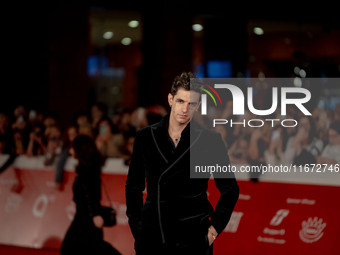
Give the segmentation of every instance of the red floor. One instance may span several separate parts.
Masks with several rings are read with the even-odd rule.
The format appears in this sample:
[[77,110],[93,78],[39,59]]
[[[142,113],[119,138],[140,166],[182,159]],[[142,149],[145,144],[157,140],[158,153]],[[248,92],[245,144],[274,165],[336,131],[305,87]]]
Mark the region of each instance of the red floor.
[[59,255],[59,251],[54,250],[50,250],[44,249],[46,250],[21,247],[14,246],[0,245],[0,254],[3,255]]

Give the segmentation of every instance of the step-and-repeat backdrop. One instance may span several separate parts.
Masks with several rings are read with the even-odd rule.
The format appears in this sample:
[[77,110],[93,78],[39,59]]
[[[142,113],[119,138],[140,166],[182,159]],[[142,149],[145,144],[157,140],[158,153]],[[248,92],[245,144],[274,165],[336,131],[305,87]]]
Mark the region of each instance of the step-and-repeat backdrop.
[[[240,196],[229,223],[214,245],[214,255],[235,254],[334,254],[340,254],[340,185],[335,185],[277,182],[265,180],[255,183],[243,178],[238,181],[240,188]],[[40,248],[59,249],[63,237],[74,216],[75,210],[75,205],[72,200],[72,186],[75,175],[73,170],[65,170],[65,181],[61,189],[57,189],[54,182],[55,171],[52,167],[44,169],[40,166],[30,163],[17,163],[0,174],[0,244]],[[123,167],[117,171],[104,171],[102,179],[106,186],[112,201],[118,212],[117,218],[118,222],[117,226],[104,228],[104,237],[108,241],[125,255],[134,254],[133,245],[133,239],[127,223],[125,199],[125,184],[127,168]],[[211,202],[216,205],[219,193],[211,179],[208,192]],[[106,165],[106,169],[119,166],[119,164],[114,163]],[[103,204],[108,201],[103,193]]]

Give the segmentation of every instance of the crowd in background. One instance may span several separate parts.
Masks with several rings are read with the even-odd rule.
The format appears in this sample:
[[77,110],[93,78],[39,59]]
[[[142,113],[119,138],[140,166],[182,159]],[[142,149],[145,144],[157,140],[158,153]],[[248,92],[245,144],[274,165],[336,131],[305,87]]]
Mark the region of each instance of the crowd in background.
[[66,161],[69,156],[69,148],[72,142],[77,135],[84,134],[93,138],[103,158],[123,158],[126,165],[128,166],[133,147],[135,134],[137,130],[160,120],[168,112],[161,106],[157,105],[150,107],[138,107],[132,110],[124,109],[109,115],[107,106],[102,103],[95,103],[86,110],[80,110],[76,112],[71,123],[65,126],[60,125],[60,117],[54,112],[40,112],[34,109],[28,109],[22,105],[18,105],[14,110],[12,115],[0,112],[0,154],[9,154],[10,158],[1,168],[2,171],[12,163],[17,156],[24,155],[28,157],[33,157],[38,156],[43,157],[45,166],[56,166],[56,181],[59,185],[63,180],[63,172]]
[[[228,149],[231,163],[236,164],[263,165],[287,165],[324,164],[331,165],[340,164],[340,104],[338,104],[332,109],[328,109],[321,107],[317,107],[312,111],[312,115],[305,115],[300,111],[293,107],[287,107],[287,116],[280,116],[280,108],[270,116],[263,117],[257,116],[246,110],[245,114],[239,117],[232,116],[232,104],[231,101],[223,111],[217,115],[240,124],[232,125],[216,125],[216,131],[220,132]],[[291,127],[285,127],[281,124],[283,120],[290,120],[296,120],[296,126],[293,121],[286,125]],[[251,180],[257,181],[260,173],[250,173]],[[257,123],[254,122],[248,126],[248,120],[257,120]],[[275,119],[278,121],[266,121],[266,119]],[[261,127],[251,127],[255,125],[259,126],[263,124]],[[239,123],[246,123],[244,125]]]
[[[135,134],[139,129],[157,122],[168,113],[164,107],[159,105],[148,107],[138,107],[134,109],[125,109],[117,111],[110,115],[107,106],[102,103],[95,103],[87,110],[78,111],[69,125],[62,128],[59,123],[59,116],[53,112],[40,112],[33,109],[27,109],[22,104],[15,108],[12,115],[0,112],[0,154],[7,154],[12,155],[6,164],[2,166],[2,170],[12,163],[16,156],[25,155],[29,157],[40,156],[44,157],[45,166],[56,164],[56,182],[61,183],[63,179],[63,169],[69,154],[69,147],[74,138],[79,134],[86,134],[93,138],[100,152],[104,158],[123,158],[127,166],[132,152]],[[283,128],[279,122],[275,122],[275,126],[271,128],[271,122],[265,122],[264,126],[260,128],[243,127],[242,125],[217,125],[214,130],[220,133],[229,151],[230,163],[237,164],[285,164],[324,163],[331,164],[340,163],[340,104],[333,109],[316,108],[311,116],[306,116],[293,111],[287,113],[286,119],[297,119],[298,125],[293,128]],[[258,116],[253,116],[249,111],[241,118],[250,119],[258,119]],[[231,117],[231,104],[227,104],[226,114],[222,115]],[[257,180],[257,176],[253,176],[253,180]],[[272,118],[281,118],[280,115]]]

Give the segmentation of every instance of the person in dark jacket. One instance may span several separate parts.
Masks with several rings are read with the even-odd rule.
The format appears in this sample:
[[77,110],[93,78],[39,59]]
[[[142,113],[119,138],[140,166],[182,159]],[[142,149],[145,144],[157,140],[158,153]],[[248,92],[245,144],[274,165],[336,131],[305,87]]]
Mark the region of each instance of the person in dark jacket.
[[60,255],[88,254],[92,254],[96,255],[103,254],[113,255],[120,254],[111,244],[103,240],[103,231],[102,229],[104,221],[100,213],[101,203],[100,205],[101,195],[101,169],[103,162],[102,158],[92,138],[86,135],[78,135],[73,141],[70,151],[71,155],[78,159],[78,164],[76,168],[76,177],[73,184],[73,200],[76,205],[76,213],[74,218],[64,237],[60,250]]
[[[203,128],[194,121],[193,114],[198,109],[200,102],[199,86],[190,86],[190,78],[196,78],[193,74],[184,72],[174,79],[168,101],[172,111],[159,122],[141,129],[137,132],[125,187],[127,214],[130,228],[135,240],[134,247],[137,255],[148,254],[168,255],[189,254],[202,255],[213,254],[213,242],[224,229],[229,221],[239,195],[239,188],[234,175],[232,172],[214,175],[215,184],[221,195],[214,209],[207,197],[207,190],[210,173],[201,173],[198,177],[193,175],[196,166],[208,166],[213,165],[228,166],[230,163],[226,148],[219,133]],[[145,186],[147,195],[144,201],[143,193]]]

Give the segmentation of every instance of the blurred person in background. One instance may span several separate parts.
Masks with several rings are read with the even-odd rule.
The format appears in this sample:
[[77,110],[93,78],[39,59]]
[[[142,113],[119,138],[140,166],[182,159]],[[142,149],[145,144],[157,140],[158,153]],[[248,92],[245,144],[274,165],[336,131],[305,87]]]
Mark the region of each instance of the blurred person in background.
[[[283,154],[286,149],[287,142],[289,137],[290,136],[294,135],[295,128],[289,127],[287,128],[282,126],[279,121],[275,121],[274,123],[273,121],[273,126],[271,129],[271,134],[270,138],[269,145],[264,152],[265,163],[268,165],[275,165],[279,164],[279,162]],[[281,115],[281,110],[279,107],[276,111],[269,119],[273,119],[282,120],[283,118]],[[286,114],[285,119],[293,119],[293,116],[287,115]]]
[[11,129],[10,122],[8,115],[4,113],[0,113],[0,140],[1,146],[0,144],[1,149],[0,150],[0,154],[9,154],[12,152],[13,142],[13,134]]
[[[13,124],[12,128],[14,129],[15,128],[19,128],[15,125],[19,123],[16,123],[17,119],[22,116],[24,118],[27,120],[27,110],[25,106],[23,105],[18,105],[14,108],[13,113],[13,120],[11,121]],[[20,128],[18,129],[23,129],[21,128]]]
[[130,131],[125,133],[124,138],[125,142],[124,147],[123,147],[121,156],[124,160],[124,164],[126,165],[130,165],[130,162],[133,150],[134,143],[135,139],[136,131],[132,128],[131,127]]
[[324,164],[340,164],[340,120],[333,121],[330,125],[328,132],[328,143],[323,150],[321,154],[317,159],[317,163]]
[[36,124],[39,124],[43,123],[44,116],[43,112],[39,111],[35,109],[30,109],[28,115],[28,122],[31,128],[32,127]]
[[47,137],[49,136],[50,128],[54,126],[58,125],[58,121],[59,117],[58,117],[57,113],[53,112],[46,112],[45,114],[44,112],[43,122],[42,122],[44,126],[44,136]]
[[26,133],[21,130],[18,129],[14,129],[13,132],[13,137],[14,141],[13,152],[15,155],[25,155],[28,144],[26,137]]
[[61,130],[58,125],[51,125],[53,126],[49,126],[49,131],[46,135],[47,142],[46,146],[46,150],[44,164],[46,166],[53,165],[55,162],[56,157],[59,156],[62,150]]
[[146,120],[148,125],[151,125],[159,122],[162,118],[168,114],[168,113],[164,107],[160,105],[152,105],[146,109]]
[[240,136],[242,137],[235,138],[237,139],[233,142],[228,151],[228,153],[230,157],[230,162],[233,164],[239,164],[244,165],[248,164],[248,155],[249,139],[246,137]]
[[78,127],[78,134],[82,135],[86,135],[91,137],[93,138],[95,137],[93,128],[92,127],[90,123],[88,123]]
[[328,140],[328,131],[330,124],[333,120],[333,111],[331,111],[331,110],[318,107],[314,110],[312,115],[314,119],[316,124],[316,128],[317,136],[326,144]]
[[[232,133],[233,137],[237,137],[242,136],[247,137],[251,137],[253,132],[255,132],[256,129],[247,125],[244,126],[241,124],[237,125],[233,125],[232,129]],[[233,115],[232,118],[233,122],[235,122],[244,123],[242,122],[248,123],[248,121],[252,119],[256,119],[258,116],[255,115],[248,110],[246,108],[243,116],[241,116]]]
[[119,157],[121,156],[123,147],[125,142],[123,134],[119,132],[119,130],[114,126],[113,125],[111,119],[107,117],[103,117],[98,123],[97,130],[97,135],[95,138],[95,142],[99,151],[104,158],[113,157]]
[[24,143],[27,145],[28,144],[30,129],[31,128],[29,123],[26,109],[23,105],[19,105],[14,109],[12,125],[11,126],[12,130],[16,130],[20,132],[22,134]]
[[77,112],[73,118],[73,125],[76,125],[78,128],[83,126],[86,125],[91,124],[90,119],[89,113],[87,111],[83,111],[81,110]]
[[96,129],[100,120],[105,117],[106,118],[108,113],[108,109],[106,105],[106,104],[98,102],[92,105],[90,109],[90,119],[91,125],[93,129]]
[[150,114],[151,113],[159,115],[163,117],[167,115],[168,113],[168,112],[165,108],[164,106],[156,104],[156,105],[149,106],[147,109],[147,112]]
[[334,120],[340,120],[340,103],[339,103],[335,105],[334,110]]
[[[253,129],[250,135],[248,151],[248,163],[251,165],[255,165],[259,166],[264,164],[266,163],[265,158],[265,152],[268,148],[270,143],[271,131],[271,124],[268,122],[263,120],[265,124],[261,127],[256,127],[251,129]],[[259,178],[259,176],[263,173],[261,172],[249,172],[250,179],[254,182],[258,182]]]
[[324,145],[323,141],[317,136],[316,127],[314,119],[312,116],[301,116],[298,121],[298,127],[297,131],[295,135],[288,138],[287,144],[284,152],[280,160],[282,164],[289,164],[300,165],[316,163],[316,159],[321,153],[323,149]]
[[114,123],[112,119],[112,124],[118,128],[119,132],[122,132],[120,133],[124,134],[130,131],[131,127],[131,118],[132,110],[128,109],[124,109],[120,112],[119,113],[119,118],[115,120],[117,121],[115,122]]
[[70,153],[78,162],[76,168],[76,176],[73,185],[73,200],[76,205],[76,213],[63,239],[60,250],[60,255],[90,254],[107,255],[113,255],[120,254],[114,247],[104,240],[103,235],[103,229],[104,221],[100,213],[101,203],[101,170],[104,162],[92,138],[86,135],[78,135],[73,141],[70,149]]
[[26,151],[27,156],[32,157],[32,156],[45,155],[46,151],[46,140],[44,136],[44,125],[40,123],[35,123],[33,126],[29,136],[30,138],[27,148],[27,153]]
[[288,139],[287,130],[288,129],[283,127],[278,125],[279,126],[274,126],[271,135],[270,142],[268,147],[265,151],[264,153],[265,161],[267,165],[275,165],[279,164],[279,162],[286,148],[287,141]]
[[137,107],[136,110],[135,108],[131,114],[131,124],[136,130],[137,131],[142,128],[146,127],[148,125],[147,114],[147,109],[144,107]]
[[62,150],[58,159],[56,166],[55,178],[56,188],[60,190],[62,189],[62,185],[64,178],[64,168],[68,158],[71,154],[69,153],[72,143],[77,136],[78,135],[78,131],[77,126],[73,125],[70,125],[63,134],[62,146]]
[[4,113],[0,114],[0,142],[2,149],[2,153],[10,154],[5,162],[0,168],[0,173],[7,169],[14,161],[18,155],[26,155],[26,152],[29,140],[29,131],[25,114],[25,108],[22,106],[20,106],[15,108],[13,116],[15,122],[11,123],[9,116]]
[[91,137],[94,137],[93,129],[91,123],[89,113],[86,111],[78,111],[75,115],[73,122],[73,126],[76,126],[77,128],[77,133],[87,135]]
[[30,128],[27,115],[27,111],[25,107],[22,105],[18,105],[14,110],[13,114],[14,116],[14,120],[12,124],[13,135],[14,139],[14,151],[16,155],[21,155],[26,154],[27,147],[29,142],[29,138]]

